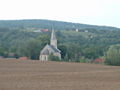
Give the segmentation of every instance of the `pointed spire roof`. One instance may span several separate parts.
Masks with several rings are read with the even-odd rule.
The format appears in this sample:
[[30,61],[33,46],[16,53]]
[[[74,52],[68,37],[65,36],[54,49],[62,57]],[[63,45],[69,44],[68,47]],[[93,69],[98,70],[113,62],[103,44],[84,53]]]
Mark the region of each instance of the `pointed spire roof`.
[[51,40],[55,40],[56,38],[54,31],[54,29],[52,29]]

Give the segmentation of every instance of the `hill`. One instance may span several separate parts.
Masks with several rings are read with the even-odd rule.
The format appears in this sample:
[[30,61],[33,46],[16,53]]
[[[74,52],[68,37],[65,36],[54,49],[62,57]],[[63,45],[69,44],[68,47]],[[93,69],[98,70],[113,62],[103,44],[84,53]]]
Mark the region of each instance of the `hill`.
[[58,30],[67,30],[80,29],[84,29],[88,28],[91,29],[89,28],[100,30],[117,30],[119,29],[120,31],[120,28],[113,27],[107,26],[100,26],[94,25],[82,24],[78,23],[66,22],[61,21],[49,20],[36,19],[35,21],[35,19],[31,19],[31,20],[29,19],[27,20],[0,20],[0,27],[16,28],[23,28],[21,29],[26,28],[40,28],[45,29],[43,28],[51,29],[53,27]]
[[[38,59],[39,55],[40,52],[45,45],[49,43],[51,32],[52,31],[50,31],[53,26],[56,31],[56,35],[58,40],[58,47],[62,52],[61,51],[62,56],[62,60],[69,61],[69,60],[75,62],[80,62],[80,59],[84,59],[83,58],[90,61],[100,57],[103,57],[106,52],[111,45],[120,44],[120,32],[119,28],[110,27],[100,26],[96,26],[88,25],[73,23],[56,21],[46,20],[8,20],[4,21],[0,21],[0,56],[7,57],[11,57],[11,53],[14,53],[14,57],[18,58],[22,56],[26,56],[30,58],[31,59]],[[49,32],[35,32],[32,30],[38,30],[43,28],[48,29],[51,29],[47,31]],[[78,30],[80,31],[75,31],[76,28],[80,29]]]

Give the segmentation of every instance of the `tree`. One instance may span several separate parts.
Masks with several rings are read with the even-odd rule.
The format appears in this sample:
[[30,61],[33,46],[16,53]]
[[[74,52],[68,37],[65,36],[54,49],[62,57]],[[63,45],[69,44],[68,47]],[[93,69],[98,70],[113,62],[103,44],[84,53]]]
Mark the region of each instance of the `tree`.
[[69,62],[68,55],[69,54],[66,54],[63,60]]
[[81,57],[81,49],[80,45],[73,43],[69,43],[67,44],[66,45],[67,49],[67,53],[65,54],[67,54],[67,58],[71,61],[74,62],[78,62],[80,57]]
[[41,48],[42,50],[41,43],[42,42],[38,42],[40,41],[33,39],[28,40],[25,44],[24,44],[19,47],[18,46],[17,54],[20,56],[26,56],[30,58],[31,59],[38,59],[40,51]]
[[43,47],[48,43],[49,43],[49,37],[45,35],[41,35],[36,39],[31,38],[21,45],[19,45],[19,47],[17,49],[17,54],[20,56],[26,56],[30,58],[31,59],[38,59],[39,58],[40,50],[42,50]]
[[107,52],[105,56],[105,63],[111,65],[119,65],[120,67],[120,44],[118,45],[114,45],[110,46],[110,47]]
[[94,45],[90,45],[86,47],[83,49],[83,54],[85,57],[86,58],[93,60],[99,57],[105,55],[103,54],[104,50],[103,46],[98,45],[100,46]]
[[0,56],[6,57],[8,53],[7,49],[2,45],[0,43]]
[[67,49],[65,45],[58,45],[59,50],[60,48],[61,53],[61,57],[63,60],[66,54],[67,50]]
[[80,63],[86,63],[86,61],[85,57],[81,57],[80,59]]

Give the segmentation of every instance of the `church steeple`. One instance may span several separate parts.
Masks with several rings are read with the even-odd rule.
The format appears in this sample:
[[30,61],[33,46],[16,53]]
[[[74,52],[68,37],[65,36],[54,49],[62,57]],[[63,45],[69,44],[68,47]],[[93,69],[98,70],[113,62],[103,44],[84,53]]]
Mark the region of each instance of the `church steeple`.
[[52,29],[51,37],[50,44],[51,45],[55,47],[56,49],[57,47],[57,41],[54,31],[54,29]]

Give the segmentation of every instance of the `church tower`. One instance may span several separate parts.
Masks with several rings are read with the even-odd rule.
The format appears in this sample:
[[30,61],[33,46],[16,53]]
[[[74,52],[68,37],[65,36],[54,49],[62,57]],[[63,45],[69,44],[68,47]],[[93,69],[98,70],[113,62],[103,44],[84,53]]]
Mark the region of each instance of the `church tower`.
[[60,61],[61,59],[61,52],[57,47],[57,38],[56,38],[54,30],[52,30],[50,42],[50,45],[47,44],[40,52],[40,54],[39,59],[43,61],[48,61],[49,59],[49,55],[53,54],[55,56],[59,57]]
[[55,46],[53,47],[57,48],[57,40],[53,29],[51,35],[50,45]]

